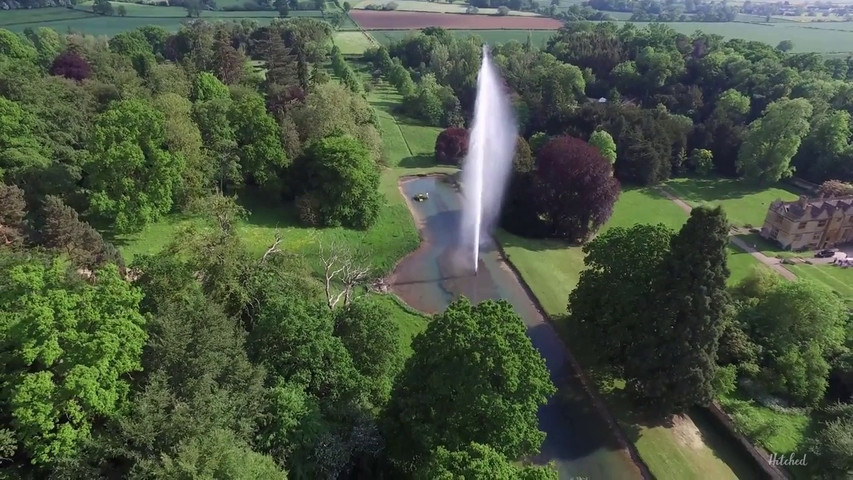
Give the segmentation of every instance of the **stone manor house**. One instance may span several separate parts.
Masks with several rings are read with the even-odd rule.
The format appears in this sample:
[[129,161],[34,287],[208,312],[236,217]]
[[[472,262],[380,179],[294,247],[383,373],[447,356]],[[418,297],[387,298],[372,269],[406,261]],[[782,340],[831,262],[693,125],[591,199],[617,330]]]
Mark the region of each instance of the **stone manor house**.
[[781,247],[790,250],[822,249],[853,242],[853,196],[826,199],[801,196],[798,201],[784,202],[778,199],[770,204],[760,235],[765,238],[777,242]]

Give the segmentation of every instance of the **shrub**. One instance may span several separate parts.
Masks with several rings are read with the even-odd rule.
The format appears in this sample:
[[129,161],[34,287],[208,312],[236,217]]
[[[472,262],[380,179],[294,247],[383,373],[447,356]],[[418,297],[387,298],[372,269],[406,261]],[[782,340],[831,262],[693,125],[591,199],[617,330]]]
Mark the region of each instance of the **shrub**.
[[853,195],[853,184],[842,182],[838,180],[828,180],[823,182],[818,189],[818,194],[828,198],[847,196]]
[[500,16],[505,16],[509,15],[510,11],[510,9],[506,6],[501,6],[497,9],[499,17]]
[[435,148],[435,159],[437,163],[443,164],[460,165],[467,154],[468,146],[468,132],[465,128],[451,127],[441,132],[436,139]]
[[711,171],[713,167],[713,154],[710,150],[704,149],[693,149],[688,160],[688,165],[693,171],[699,175],[708,175]]
[[391,11],[391,10],[395,10],[398,8],[398,4],[395,2],[391,1],[386,4],[382,7],[382,10]]

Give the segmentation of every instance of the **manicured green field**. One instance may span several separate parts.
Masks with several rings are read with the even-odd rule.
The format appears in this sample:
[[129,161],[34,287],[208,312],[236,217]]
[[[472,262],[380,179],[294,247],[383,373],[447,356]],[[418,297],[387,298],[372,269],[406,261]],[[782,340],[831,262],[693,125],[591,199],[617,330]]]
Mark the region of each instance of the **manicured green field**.
[[[555,240],[527,239],[504,232],[499,232],[497,236],[513,263],[536,294],[546,311],[552,316],[565,313],[569,293],[577,283],[580,272],[584,269],[581,247],[569,246],[565,243]],[[628,227],[640,223],[652,224],[661,223],[675,230],[679,229],[688,217],[683,210],[652,188],[624,190],[614,208],[613,216],[602,229],[602,233],[613,226]],[[744,278],[752,269],[762,266],[755,258],[730,244],[728,262],[731,273],[728,284],[732,285]]]
[[786,201],[797,200],[798,193],[784,185],[768,188],[755,188],[734,179],[725,179],[677,178],[666,183],[666,188],[693,207],[705,204],[722,206],[726,213],[730,222],[738,226],[751,225],[757,227],[762,226],[769,204],[779,198]]
[[799,264],[785,266],[800,278],[806,278],[823,284],[839,294],[849,302],[853,302],[853,268],[844,268],[837,266],[826,264],[815,265]]
[[339,31],[334,34],[334,42],[341,50],[342,54],[347,55],[359,55],[363,54],[365,50],[375,45],[371,38],[361,31]]
[[[499,44],[514,40],[521,42],[525,42],[530,34],[533,45],[542,47],[553,36],[555,32],[538,30],[534,31],[522,30],[450,30],[456,37],[467,38],[473,36],[478,36],[485,42],[491,44]],[[407,31],[405,30],[379,30],[370,32],[378,42],[386,46],[392,43],[406,38],[407,36],[417,34],[416,30]]]

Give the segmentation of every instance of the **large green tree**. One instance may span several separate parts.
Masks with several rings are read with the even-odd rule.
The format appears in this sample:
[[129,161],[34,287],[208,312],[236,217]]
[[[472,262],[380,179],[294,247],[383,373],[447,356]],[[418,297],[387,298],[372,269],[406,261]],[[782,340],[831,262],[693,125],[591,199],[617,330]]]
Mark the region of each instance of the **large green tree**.
[[239,480],[286,480],[289,475],[271,457],[252,451],[249,445],[236,439],[229,430],[212,430],[203,436],[190,438],[178,446],[175,452],[164,455],[162,466],[153,472],[153,479],[165,479],[216,478]]
[[278,186],[282,168],[286,166],[287,160],[280,138],[279,128],[274,118],[267,113],[263,96],[253,91],[241,90],[235,97],[228,115],[229,121],[234,129],[238,155],[243,176],[248,184],[273,187]]
[[0,97],[0,179],[5,179],[10,182],[14,182],[27,189],[24,183],[46,169],[50,163],[49,156],[50,152],[45,148],[36,135],[38,127],[38,120],[16,103]]
[[154,98],[153,104],[165,117],[164,131],[166,143],[170,152],[182,158],[181,180],[176,186],[174,194],[177,203],[182,206],[188,205],[193,199],[202,197],[211,191],[215,183],[215,164],[205,153],[201,133],[198,127],[192,120],[192,105],[190,101],[174,93],[167,93]]
[[27,234],[26,213],[26,203],[24,197],[24,192],[19,188],[13,185],[7,185],[0,182],[0,247],[12,247],[19,246],[25,241]]
[[303,195],[310,196],[312,208],[320,225],[336,226],[340,225],[363,229],[372,225],[378,218],[381,196],[378,190],[380,176],[378,167],[360,141],[350,136],[339,136],[322,139],[311,144],[303,156],[300,162],[295,165],[297,183],[303,190]]
[[140,357],[147,335],[144,329],[145,319],[137,310],[142,294],[120,277],[116,266],[109,265],[95,272],[90,283],[70,271],[62,261],[44,262],[33,260],[13,265],[0,280],[0,353],[3,367],[0,376],[0,401],[5,420],[14,432],[21,452],[35,465],[50,465],[73,456],[79,447],[91,434],[93,422],[119,414],[128,394],[128,374],[141,368]]
[[472,443],[457,451],[449,451],[443,447],[438,447],[431,457],[425,469],[419,473],[419,478],[426,480],[488,479],[501,480],[556,480],[558,476],[555,469],[547,467],[520,466],[509,460],[504,456],[489,446],[476,443]]
[[836,403],[822,408],[816,412],[814,416],[818,424],[816,428],[812,429],[806,443],[809,453],[814,456],[814,460],[809,459],[808,466],[813,478],[825,480],[847,479],[853,471],[853,426],[853,404]]
[[812,114],[812,107],[808,100],[801,99],[782,99],[772,103],[765,110],[763,116],[750,124],[742,145],[738,153],[737,164],[738,171],[748,181],[766,184],[773,183],[792,174],[790,163],[800,146],[802,140],[809,131],[809,120]]
[[413,469],[427,461],[431,452],[440,446],[452,451],[464,449],[471,442],[483,443],[511,460],[537,453],[545,434],[538,430],[537,411],[555,391],[543,359],[533,347],[521,319],[506,301],[487,301],[475,306],[464,298],[451,304],[444,312],[433,319],[425,331],[413,340],[413,355],[409,358],[392,391],[390,402],[384,414],[384,431],[390,456],[402,469]]
[[182,158],[174,155],[165,148],[165,116],[143,100],[126,100],[114,104],[96,119],[89,149],[90,159],[86,166],[89,187],[91,191],[90,202],[93,212],[112,220],[117,231],[122,232],[136,231],[169,212],[173,203],[173,193],[181,180]]
[[826,390],[829,371],[828,358],[840,351],[845,339],[845,328],[848,317],[844,302],[827,287],[805,280],[781,283],[760,298],[755,308],[745,312],[745,322],[749,325],[751,336],[765,349],[762,363],[764,376],[773,390],[789,396],[801,404],[813,405],[821,399]]
[[[663,260],[669,252],[673,231],[662,224],[654,225],[639,224],[629,228],[615,227],[608,230],[583,247],[585,268],[581,273],[577,286],[570,294],[568,306],[569,318],[590,341],[597,346],[595,350],[604,363],[619,368],[632,359],[632,347],[640,337],[657,334],[649,330],[642,315],[638,315],[653,298],[649,294],[653,287]],[[603,295],[611,289],[618,289],[620,295]]]
[[256,324],[249,338],[250,350],[254,359],[266,365],[271,374],[286,382],[300,385],[309,393],[323,399],[327,405],[340,405],[359,396],[360,376],[355,369],[350,355],[340,338],[333,336],[334,321],[327,307],[322,303],[294,296],[285,296],[277,299],[271,299],[260,313]]
[[358,299],[335,311],[335,321],[334,334],[340,338],[350,354],[356,369],[370,382],[370,390],[371,400],[374,405],[381,406],[387,401],[393,380],[403,365],[398,325],[393,317],[393,312],[383,304],[367,299]]
[[645,317],[648,334],[641,336],[632,346],[633,353],[625,366],[628,385],[646,405],[666,414],[683,412],[696,404],[707,405],[714,397],[714,380],[717,373],[716,357],[719,340],[729,313],[729,297],[725,287],[729,272],[727,267],[728,223],[724,212],[718,207],[714,209],[701,207],[693,209],[687,222],[672,239],[669,252],[664,259],[658,271],[659,276],[647,295],[650,299],[648,307],[636,314]]

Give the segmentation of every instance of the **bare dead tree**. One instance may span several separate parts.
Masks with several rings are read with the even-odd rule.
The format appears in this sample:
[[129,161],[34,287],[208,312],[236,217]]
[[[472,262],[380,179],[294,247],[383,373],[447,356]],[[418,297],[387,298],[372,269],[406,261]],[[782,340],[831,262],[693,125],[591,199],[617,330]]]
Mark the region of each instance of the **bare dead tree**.
[[266,261],[269,256],[276,253],[280,253],[279,245],[282,241],[281,235],[277,232],[276,232],[273,243],[266,251],[263,255],[259,263],[262,264]]
[[[368,278],[370,268],[361,264],[353,253],[339,247],[333,242],[326,248],[318,238],[319,256],[324,268],[324,290],[326,295],[328,307],[332,310],[343,300],[345,306],[351,302],[354,289]],[[336,281],[343,285],[343,289],[339,292],[333,292]]]

